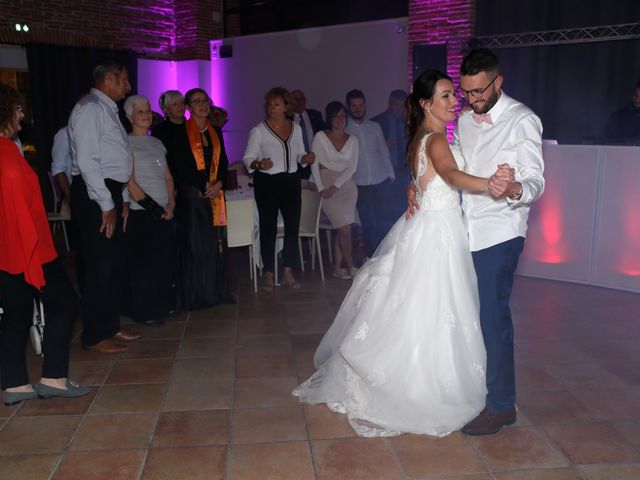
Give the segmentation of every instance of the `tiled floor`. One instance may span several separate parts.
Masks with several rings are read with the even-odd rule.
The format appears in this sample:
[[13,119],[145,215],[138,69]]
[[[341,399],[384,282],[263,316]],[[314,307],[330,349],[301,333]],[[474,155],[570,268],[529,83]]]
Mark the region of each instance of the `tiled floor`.
[[[513,297],[513,309],[516,326],[519,418],[517,424],[491,437],[470,438],[455,433],[444,439],[407,435],[389,439],[363,439],[356,437],[345,419],[322,406],[301,406],[289,392],[312,372],[313,351],[333,317],[350,282],[329,278],[323,286],[315,272],[307,272],[301,292],[281,288],[272,294],[252,292],[244,269],[239,269],[238,304],[178,316],[162,327],[144,329],[145,338],[120,355],[108,356],[82,350],[75,338],[71,355],[71,376],[93,387],[92,395],[72,401],[58,399],[33,401],[11,408],[0,406],[0,480],[78,479],[257,480],[427,479],[504,480],[607,480],[640,478],[640,295],[518,276]],[[39,360],[29,353],[34,382],[38,376]],[[238,265],[247,265],[239,256]]]

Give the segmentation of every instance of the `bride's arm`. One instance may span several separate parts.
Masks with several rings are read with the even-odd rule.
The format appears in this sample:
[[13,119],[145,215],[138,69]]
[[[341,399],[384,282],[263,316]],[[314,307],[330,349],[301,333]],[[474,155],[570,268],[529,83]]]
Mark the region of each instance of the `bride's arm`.
[[429,138],[426,146],[428,159],[430,159],[436,171],[445,182],[452,186],[462,190],[473,192],[488,192],[488,179],[471,175],[459,170],[455,160],[444,135],[440,134],[434,134]]

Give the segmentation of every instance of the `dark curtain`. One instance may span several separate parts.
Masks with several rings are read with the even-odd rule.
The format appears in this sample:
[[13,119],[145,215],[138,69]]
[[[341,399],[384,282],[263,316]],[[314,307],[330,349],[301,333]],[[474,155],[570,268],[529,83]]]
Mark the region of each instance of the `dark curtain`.
[[32,138],[35,142],[37,152],[38,172],[47,208],[51,209],[52,198],[48,178],[51,162],[51,153],[53,138],[58,129],[66,125],[70,112],[80,96],[88,92],[93,85],[92,74],[93,69],[100,60],[107,56],[115,57],[125,65],[128,71],[133,94],[137,85],[137,54],[129,50],[115,50],[39,44],[27,44],[27,55],[30,86],[29,99],[34,121]]
[[[500,59],[505,81],[503,87],[506,93],[531,107],[541,118],[544,129],[544,138],[555,139],[564,144],[599,143],[607,121],[612,112],[630,102],[634,84],[640,79],[640,39],[531,47],[494,49]],[[574,28],[638,22],[640,18],[640,1],[616,0],[614,9],[612,1],[544,0],[477,0],[477,36],[486,36],[499,34]]]

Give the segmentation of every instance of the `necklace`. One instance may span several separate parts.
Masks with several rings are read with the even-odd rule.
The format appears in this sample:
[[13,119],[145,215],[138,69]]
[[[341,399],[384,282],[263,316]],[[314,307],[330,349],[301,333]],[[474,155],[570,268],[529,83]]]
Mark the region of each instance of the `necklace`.
[[202,129],[200,129],[200,133],[203,133],[207,131],[208,127],[206,124],[205,127]]

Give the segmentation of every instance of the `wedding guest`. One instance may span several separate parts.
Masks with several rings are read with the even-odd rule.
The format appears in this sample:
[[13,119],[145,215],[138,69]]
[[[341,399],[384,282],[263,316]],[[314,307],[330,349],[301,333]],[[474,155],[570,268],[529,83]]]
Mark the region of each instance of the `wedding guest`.
[[[335,260],[333,276],[346,280],[352,278],[356,271],[352,256],[351,226],[356,220],[355,213],[358,191],[352,179],[358,160],[358,142],[355,137],[346,133],[347,116],[346,109],[340,102],[335,101],[328,104],[326,108],[326,123],[330,128],[315,135],[312,145],[312,150],[318,160],[312,164],[311,168],[318,191],[322,194],[323,200],[322,209],[332,225],[337,232],[335,244]],[[342,268],[343,260],[347,268]]]
[[175,232],[173,218],[175,206],[175,195],[173,179],[166,162],[165,149],[161,141],[154,137],[148,135],[152,119],[150,103],[145,96],[135,95],[127,98],[124,104],[124,110],[132,126],[132,131],[128,138],[134,157],[134,169],[128,185],[131,201],[126,238],[132,318],[136,322],[148,325],[161,325],[170,308],[171,288],[175,254]]
[[266,110],[267,118],[251,130],[244,155],[243,161],[249,172],[254,174],[254,193],[259,215],[260,243],[261,253],[264,268],[262,289],[266,291],[274,291],[274,273],[276,266],[274,253],[277,229],[278,210],[282,213],[284,224],[283,283],[292,288],[300,288],[300,284],[294,277],[293,270],[298,267],[298,238],[301,208],[301,184],[298,172],[298,164],[305,166],[313,163],[316,155],[305,150],[300,127],[289,119],[293,111],[293,100],[289,91],[281,87],[274,87],[265,94]]
[[190,113],[189,120],[180,125],[174,123],[175,114],[169,120],[173,124],[165,137],[160,137],[167,151],[167,162],[173,176],[177,192],[175,214],[177,226],[177,308],[189,310],[208,307],[223,303],[232,303],[234,300],[230,292],[226,228],[226,212],[224,192],[227,180],[228,162],[221,130],[208,121],[212,101],[203,89],[195,88],[186,92],[185,101]]
[[72,213],[80,231],[81,252],[85,268],[81,302],[83,323],[82,347],[104,353],[118,353],[127,349],[127,342],[141,339],[142,333],[125,331],[120,328],[121,295],[125,256],[124,233],[128,215],[128,196],[125,188],[132,172],[132,156],[126,132],[119,118],[117,102],[123,99],[131,89],[126,67],[116,59],[107,58],[100,62],[93,71],[95,87],[75,105],[69,119],[68,126],[71,144],[73,181],[71,185]]
[[[298,89],[290,91],[294,102],[293,112],[293,121],[300,126],[305,150],[309,153],[311,144],[315,134],[321,131],[325,128],[325,124],[323,120],[322,115],[318,110],[307,108],[305,93]],[[303,180],[308,180],[311,174],[310,166],[304,166],[299,165],[299,171],[300,175]]]
[[[20,121],[23,117],[21,99],[16,89],[0,83],[0,219],[0,305],[3,310],[0,334],[0,373],[4,403],[10,405],[41,397],[77,397],[88,394],[90,390],[68,379],[70,327],[75,315],[77,300],[75,293],[55,251],[36,174],[27,163],[12,139],[20,129]],[[29,384],[25,355],[34,306],[34,298],[39,295],[46,310],[46,323],[44,330],[42,379],[36,386]]]
[[181,133],[184,128],[186,106],[185,106],[183,94],[177,90],[168,90],[161,94],[159,100],[159,104],[164,115],[165,119],[152,128],[152,135],[161,140],[165,146],[173,139],[179,138]]
[[407,138],[405,132],[406,111],[405,102],[408,94],[403,90],[398,89],[392,91],[389,96],[387,110],[370,119],[380,125],[388,147],[390,159],[396,179],[391,186],[390,192],[390,215],[394,219],[403,214],[406,207],[406,186],[411,180],[411,175],[407,163]]
[[366,119],[366,101],[362,91],[355,89],[347,93],[346,102],[350,120],[346,128],[347,133],[356,137],[359,144],[359,159],[353,179],[358,189],[358,195],[357,206],[362,226],[365,243],[365,253],[370,258],[395,219],[391,219],[388,207],[388,199],[391,185],[395,179],[395,173],[389,157],[389,151],[382,130],[378,124]]

